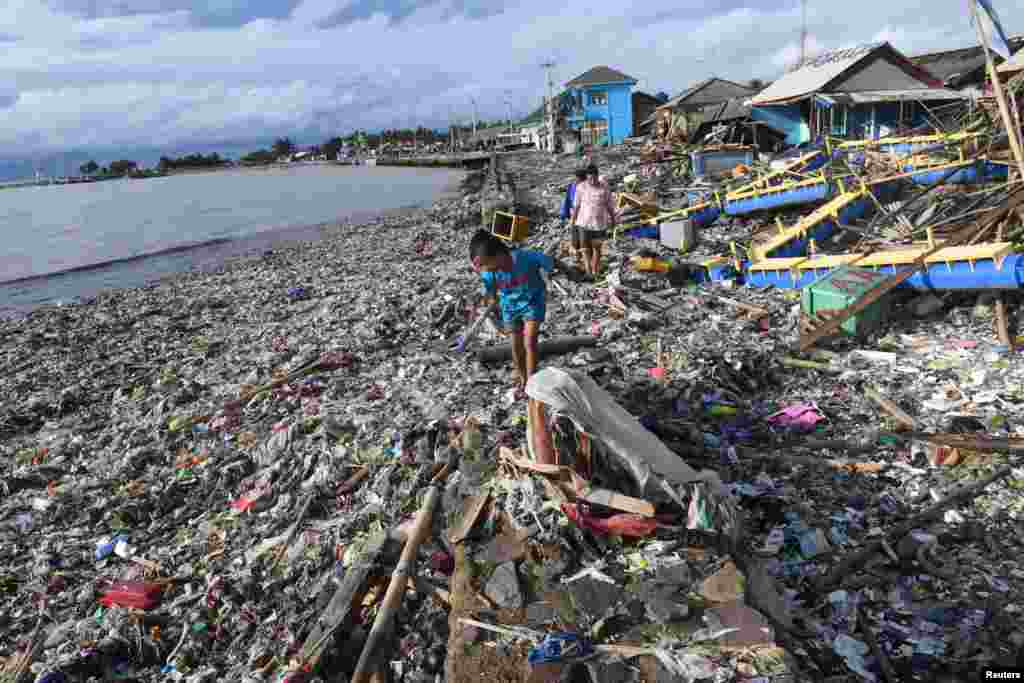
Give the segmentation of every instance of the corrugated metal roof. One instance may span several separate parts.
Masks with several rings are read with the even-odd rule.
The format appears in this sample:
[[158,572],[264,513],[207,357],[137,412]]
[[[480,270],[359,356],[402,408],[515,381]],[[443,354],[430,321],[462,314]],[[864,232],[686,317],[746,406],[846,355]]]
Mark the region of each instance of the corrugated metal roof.
[[703,110],[705,122],[727,120],[739,118],[744,118],[750,115],[751,109],[750,105],[745,105],[743,98],[732,98],[726,102],[719,104],[706,107]]
[[813,93],[827,85],[844,72],[887,43],[883,42],[829,52],[808,60],[799,68],[784,75],[767,88],[756,95],[750,102],[755,105],[781,101],[802,97]]
[[830,93],[829,97],[839,102],[856,104],[861,103],[905,101],[930,101],[943,100],[970,99],[970,94],[945,88],[932,88],[930,89],[898,90],[890,91],[862,91],[850,93]]
[[[956,87],[968,79],[975,77],[982,77],[986,63],[983,48],[979,45],[971,47],[925,53],[910,57],[910,61],[919,66],[924,68],[948,86]],[[1017,50],[1024,47],[1024,36],[1011,36],[1009,40],[1011,50]]]
[[565,84],[569,87],[578,87],[580,86],[627,82],[634,83],[638,82],[634,78],[607,66],[596,66]]
[[[702,106],[718,104],[730,98],[747,96],[756,92],[755,90],[734,82],[712,76],[688,88],[678,95],[659,107],[661,109],[675,108],[681,104],[693,104],[697,106]],[[701,97],[706,93],[708,97]]]

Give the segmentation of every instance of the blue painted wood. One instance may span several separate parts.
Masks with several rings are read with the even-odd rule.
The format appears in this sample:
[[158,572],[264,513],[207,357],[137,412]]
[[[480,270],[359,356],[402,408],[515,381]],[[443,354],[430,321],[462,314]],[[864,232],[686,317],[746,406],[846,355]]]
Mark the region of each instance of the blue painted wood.
[[759,211],[778,209],[782,207],[826,201],[833,195],[833,186],[829,183],[823,181],[817,184],[784,191],[776,191],[759,195],[754,197],[736,200],[726,200],[725,212],[731,216],[745,215]]
[[[923,291],[934,290],[1007,290],[1020,289],[1024,284],[1024,254],[1014,253],[1007,256],[998,265],[991,259],[981,259],[972,263],[961,261],[949,264],[941,263],[931,264],[905,281],[900,287]],[[766,271],[748,271],[749,263],[743,262],[746,284],[757,287],[772,286],[787,289],[799,289],[807,286],[833,269],[827,268],[799,271],[796,280],[790,270]],[[872,269],[885,274],[894,275],[904,270],[906,266],[890,265]],[[720,279],[730,274],[725,270],[716,268],[717,273],[710,273],[708,279]]]

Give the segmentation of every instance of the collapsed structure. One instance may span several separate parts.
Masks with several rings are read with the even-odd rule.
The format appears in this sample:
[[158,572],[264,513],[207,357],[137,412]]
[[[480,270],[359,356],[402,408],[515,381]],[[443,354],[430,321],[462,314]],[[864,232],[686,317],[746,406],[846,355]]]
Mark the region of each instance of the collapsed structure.
[[[571,244],[554,215],[577,160],[530,153],[491,158],[488,175],[428,210],[341,229],[322,242],[252,256],[222,269],[0,323],[4,350],[2,443],[0,679],[7,683],[101,680],[394,681],[884,681],[968,679],[987,666],[1020,666],[1024,568],[1020,563],[1024,380],[1007,302],[961,292],[1020,290],[1021,180],[1007,160],[1005,131],[985,103],[953,96],[940,113],[929,103],[906,119],[883,91],[833,88],[879,71],[917,77],[883,45],[814,62],[814,83],[771,85],[795,116],[765,145],[755,104],[730,98],[704,129],[597,150],[594,155],[618,194],[621,229],[606,245],[610,270],[597,285],[576,281]],[[466,261],[466,237],[482,223],[510,241],[557,255],[563,276],[551,281],[548,360],[518,401],[499,362],[506,354],[496,329],[469,335],[478,284]],[[811,144],[776,156],[776,147],[805,126]]]

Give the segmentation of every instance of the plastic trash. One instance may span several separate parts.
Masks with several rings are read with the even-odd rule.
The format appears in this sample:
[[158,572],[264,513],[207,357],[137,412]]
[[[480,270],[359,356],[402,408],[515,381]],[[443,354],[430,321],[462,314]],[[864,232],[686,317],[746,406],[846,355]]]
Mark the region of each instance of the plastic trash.
[[164,585],[137,581],[120,581],[112,584],[103,592],[99,600],[102,605],[109,607],[128,607],[140,609],[151,609],[160,603],[164,589]]
[[571,632],[556,632],[547,634],[542,642],[530,650],[528,657],[529,664],[534,664],[566,661],[586,657],[594,652],[593,645],[589,640]]
[[102,560],[109,556],[115,552],[115,547],[128,540],[126,536],[119,535],[109,539],[107,538],[100,539],[96,544],[95,555],[95,560]]

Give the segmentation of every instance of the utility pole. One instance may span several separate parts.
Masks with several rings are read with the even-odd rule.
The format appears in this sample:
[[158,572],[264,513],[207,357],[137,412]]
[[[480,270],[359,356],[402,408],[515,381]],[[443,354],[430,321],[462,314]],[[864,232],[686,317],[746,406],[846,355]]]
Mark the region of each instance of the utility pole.
[[549,60],[540,65],[545,69],[547,78],[547,88],[548,96],[545,103],[544,112],[547,128],[547,142],[546,147],[549,152],[554,153],[556,142],[556,107],[554,95],[554,84],[552,70],[556,64],[553,60]]
[[801,36],[800,40],[801,46],[800,66],[802,66],[806,58],[807,26],[807,0],[801,0],[801,13],[802,17],[801,26]]

